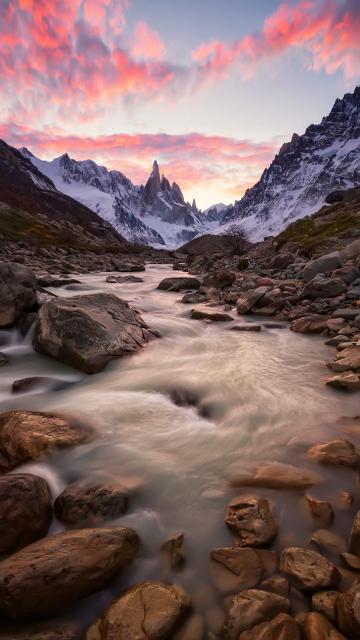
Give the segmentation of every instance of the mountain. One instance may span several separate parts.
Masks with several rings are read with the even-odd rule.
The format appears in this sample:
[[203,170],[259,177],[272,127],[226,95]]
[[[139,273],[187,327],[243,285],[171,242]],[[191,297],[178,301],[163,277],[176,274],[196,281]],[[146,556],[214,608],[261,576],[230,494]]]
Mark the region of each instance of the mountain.
[[205,232],[205,219],[197,208],[195,199],[191,205],[186,202],[180,188],[174,181],[171,185],[166,176],[161,176],[156,160],[145,186],[135,186],[125,175],[118,171],[110,171],[105,167],[97,164],[91,160],[77,161],[65,154],[51,161],[40,160],[27,149],[22,147],[21,152],[24,157],[30,160],[33,165],[52,180],[58,190],[74,198],[94,211],[110,223],[124,236],[130,241],[146,245],[175,247],[191,239],[200,232]]
[[337,99],[329,115],[323,118],[320,124],[310,125],[302,136],[294,134],[290,142],[284,144],[274,159],[269,168],[265,169],[259,182],[245,193],[244,198],[224,210],[222,225],[239,224],[245,229],[250,240],[256,241],[278,233],[293,221],[315,212],[323,205],[328,192],[360,186],[360,86],[352,93],[345,94],[342,99]]
[[91,210],[58,190],[53,181],[35,166],[30,159],[0,139],[0,233],[7,239],[28,241],[29,239],[35,243],[91,249],[117,248],[127,246],[126,240],[107,222]]

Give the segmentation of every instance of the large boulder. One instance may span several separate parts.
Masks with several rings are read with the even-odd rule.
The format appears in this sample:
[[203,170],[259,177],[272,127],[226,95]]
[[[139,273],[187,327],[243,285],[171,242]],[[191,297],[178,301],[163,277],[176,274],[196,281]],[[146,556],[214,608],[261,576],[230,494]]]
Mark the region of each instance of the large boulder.
[[140,348],[153,336],[140,314],[129,306],[127,302],[112,294],[99,293],[90,295],[78,296],[70,298],[57,298],[47,302],[40,309],[34,337],[34,346],[37,351],[53,357],[67,364],[90,374],[101,371],[111,359],[129,354]]
[[188,276],[189,277],[183,276],[185,277],[169,277],[161,280],[157,288],[160,290],[178,292],[182,290],[193,289],[198,289],[201,285],[200,280],[194,277]]
[[259,624],[270,620],[282,613],[286,613],[289,609],[290,604],[288,599],[273,593],[254,589],[250,589],[241,592],[233,598],[226,614],[223,631],[223,637],[227,640],[239,640],[240,634],[245,631],[254,627]]
[[268,545],[273,541],[277,534],[278,528],[270,507],[269,503],[266,499],[255,496],[249,496],[245,495],[234,499],[230,503],[225,518],[226,524],[237,534],[237,543],[239,546],[260,547]]
[[303,278],[305,282],[307,282],[314,278],[318,274],[325,273],[333,271],[342,267],[343,265],[343,260],[341,256],[340,252],[332,252],[334,253],[327,254],[307,263],[305,266],[303,273]]
[[[301,640],[301,634],[299,624],[290,615],[283,613],[278,615],[268,622],[265,622],[258,625],[249,630],[242,632],[239,637],[239,640]],[[312,640],[320,640],[315,638]]]
[[145,582],[134,586],[116,601],[105,613],[100,624],[100,640],[167,640],[174,637],[174,633],[183,620],[190,607],[190,601],[185,591],[179,586],[170,586],[156,582]]
[[23,313],[29,311],[35,307],[37,303],[36,293],[37,285],[35,275],[26,267],[17,263],[7,262],[0,262],[0,328],[11,326],[21,317]]
[[93,429],[89,426],[74,421],[70,422],[64,418],[45,413],[26,411],[11,411],[0,414],[0,469],[7,471],[23,463],[41,458],[55,448],[60,448],[78,445],[90,441],[94,435]]
[[314,591],[336,587],[340,580],[340,574],[337,568],[323,556],[316,552],[308,549],[295,547],[289,547],[284,550],[281,555],[280,568],[290,579],[293,582],[294,586],[302,591]]
[[54,512],[58,519],[66,524],[82,526],[86,525],[89,526],[94,525],[104,520],[116,518],[124,514],[127,508],[128,499],[124,487],[120,486],[116,486],[108,483],[95,484],[83,483],[75,483],[67,487],[56,499],[54,505]]
[[338,624],[341,631],[349,638],[353,640],[358,640],[360,636],[360,583],[356,582],[349,589],[338,596],[336,604]]
[[279,270],[283,270],[285,269],[293,263],[295,259],[294,255],[290,253],[279,253],[279,254],[275,256],[271,259],[269,263],[269,267],[270,269]]
[[0,556],[11,553],[45,536],[51,523],[52,515],[51,493],[47,483],[43,478],[30,474],[25,473],[21,474],[10,474],[0,477]]
[[347,291],[347,286],[344,281],[340,278],[325,278],[320,276],[316,276],[315,278],[306,283],[304,290],[304,297],[312,299],[321,298],[331,298],[336,297]]
[[204,278],[203,285],[205,287],[212,288],[223,289],[230,286],[235,282],[236,276],[234,272],[224,270],[220,270],[208,275]]
[[18,620],[29,617],[47,617],[63,611],[78,600],[106,586],[137,554],[139,543],[138,535],[130,529],[122,528],[100,528],[98,529],[83,529],[63,532],[43,539],[23,549],[0,563],[0,612],[10,618]]

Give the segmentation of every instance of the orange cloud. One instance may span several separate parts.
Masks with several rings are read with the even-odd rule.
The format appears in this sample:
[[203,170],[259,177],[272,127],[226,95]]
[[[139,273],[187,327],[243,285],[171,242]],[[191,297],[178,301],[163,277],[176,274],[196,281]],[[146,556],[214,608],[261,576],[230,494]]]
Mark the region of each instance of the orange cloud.
[[155,31],[150,30],[146,22],[142,21],[137,23],[134,30],[134,41],[131,52],[134,57],[138,58],[163,59],[165,52],[165,47],[160,38],[159,34]]

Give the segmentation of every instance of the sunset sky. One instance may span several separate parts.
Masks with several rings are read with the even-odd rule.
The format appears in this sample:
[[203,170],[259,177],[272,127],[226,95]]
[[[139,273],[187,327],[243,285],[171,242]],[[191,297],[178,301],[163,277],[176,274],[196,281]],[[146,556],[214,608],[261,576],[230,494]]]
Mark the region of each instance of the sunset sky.
[[195,197],[201,208],[220,201],[227,203],[240,198],[246,188],[256,181],[282,143],[328,113],[335,99],[360,82],[360,0],[302,0],[282,2],[267,0],[0,0],[0,75],[1,79],[0,136],[14,146],[26,146],[38,156],[48,159],[66,152],[76,159],[91,159],[123,172],[136,183],[145,181],[155,157],[169,179],[178,182],[189,200]]

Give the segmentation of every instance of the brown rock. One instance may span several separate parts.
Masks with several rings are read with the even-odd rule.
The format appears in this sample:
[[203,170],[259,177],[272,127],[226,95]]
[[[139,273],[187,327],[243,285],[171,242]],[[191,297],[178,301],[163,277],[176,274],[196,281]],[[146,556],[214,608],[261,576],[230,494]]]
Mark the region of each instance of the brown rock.
[[173,633],[183,620],[190,607],[190,601],[185,591],[180,586],[169,586],[156,582],[144,582],[133,587],[117,600],[105,613],[100,623],[101,640],[165,640],[173,638]]
[[259,586],[260,590],[272,592],[284,597],[288,597],[289,591],[289,584],[287,579],[281,576],[274,576],[262,581]]
[[347,640],[324,616],[317,612],[311,612],[305,615],[302,629],[304,640]]
[[311,538],[311,543],[315,544],[321,552],[329,553],[334,555],[338,555],[346,550],[346,543],[344,538],[335,532],[324,529],[320,529],[315,531]]
[[322,333],[327,330],[327,322],[329,318],[325,316],[314,314],[310,314],[312,315],[303,316],[295,320],[291,323],[290,327],[292,331],[302,333],[317,334]]
[[313,594],[311,601],[312,609],[323,615],[332,622],[336,622],[336,603],[338,596],[338,591],[320,591]]
[[316,499],[316,498],[306,494],[305,499],[310,514],[323,528],[331,526],[334,519],[334,512],[332,506],[328,503],[324,501]]
[[1,261],[0,266],[0,328],[11,326],[19,319],[23,313],[29,311],[35,307],[37,303],[36,292],[37,287],[35,275],[25,266],[11,262],[7,262]]
[[337,586],[340,580],[340,574],[337,568],[329,561],[324,557],[318,553],[308,549],[295,547],[289,547],[282,552],[281,556],[280,567],[283,572],[288,575],[292,583],[299,589],[303,591],[316,591],[322,589],[332,588]]
[[275,594],[254,589],[250,589],[241,592],[234,597],[226,614],[223,631],[224,638],[227,640],[238,640],[241,633],[263,622],[269,621],[279,614],[287,612],[290,605],[289,600]]
[[25,411],[12,411],[0,414],[0,469],[7,471],[25,462],[38,459],[47,454],[53,449],[78,445],[90,441],[95,433],[89,426],[74,422],[70,423],[64,418],[45,413]]
[[135,532],[124,528],[105,528],[101,529],[83,529],[63,532],[43,539],[23,549],[0,563],[0,613],[17,620],[25,618],[50,616],[64,610],[78,600],[102,588],[119,574],[120,570],[134,558],[138,550],[139,540]]
[[182,277],[171,277],[161,280],[157,288],[161,290],[168,291],[178,292],[182,290],[191,289],[197,289],[201,286],[201,282],[197,278],[188,276]]
[[11,474],[0,477],[0,555],[4,555],[15,551],[45,536],[51,523],[52,516],[51,495],[47,483],[43,478],[24,473],[25,474]]
[[359,604],[360,600],[360,583],[355,583],[352,587],[343,593],[339,594],[337,601],[337,613],[338,625],[341,631],[352,640],[358,640],[360,637],[360,608]]
[[258,467],[252,472],[246,472],[231,480],[232,487],[258,487],[274,489],[301,489],[306,488],[321,482],[321,477],[317,474],[311,471],[286,464],[276,463],[267,463]]
[[243,293],[238,300],[237,305],[237,311],[239,315],[249,313],[253,307],[262,299],[269,289],[269,287],[258,287],[255,289],[251,289]]
[[332,376],[326,379],[325,381],[328,386],[338,389],[353,392],[360,391],[360,375],[351,371],[345,371],[345,372]]
[[174,570],[179,569],[183,567],[186,561],[186,555],[184,543],[184,533],[180,533],[172,536],[162,545],[162,550],[166,557],[169,563],[170,567]]
[[94,484],[82,482],[69,485],[56,499],[54,505],[54,510],[55,514],[60,521],[70,525],[89,526],[93,526],[105,520],[117,518],[126,512],[128,500],[124,487],[120,486],[116,486],[109,483]]
[[340,555],[341,559],[345,565],[345,566],[354,571],[360,571],[360,557],[356,555],[349,553],[341,553]]
[[191,319],[208,320],[214,322],[220,322],[233,321],[233,317],[226,313],[217,311],[211,311],[207,308],[195,308],[191,310]]
[[301,640],[300,628],[297,622],[292,617],[287,614],[280,614],[269,622],[266,622],[256,626],[240,634],[239,640]]
[[228,330],[232,331],[243,332],[260,332],[262,329],[261,325],[256,324],[252,323],[248,322],[250,323],[242,324],[235,324],[228,328]]
[[223,592],[239,591],[243,589],[248,589],[257,585],[262,576],[264,568],[260,557],[256,550],[251,548],[231,547],[214,549],[210,555],[210,576],[217,588]]
[[329,465],[342,466],[354,468],[358,465],[359,457],[353,444],[347,440],[339,439],[323,444],[315,445],[308,450],[307,454],[309,458],[322,464]]
[[265,546],[271,543],[277,535],[278,528],[267,500],[254,496],[241,496],[238,498],[233,499],[229,505],[225,518],[226,524],[237,533],[237,544],[240,546],[248,546],[252,547]]
[[360,511],[358,511],[354,519],[352,527],[350,534],[349,545],[349,552],[354,554],[360,556]]

